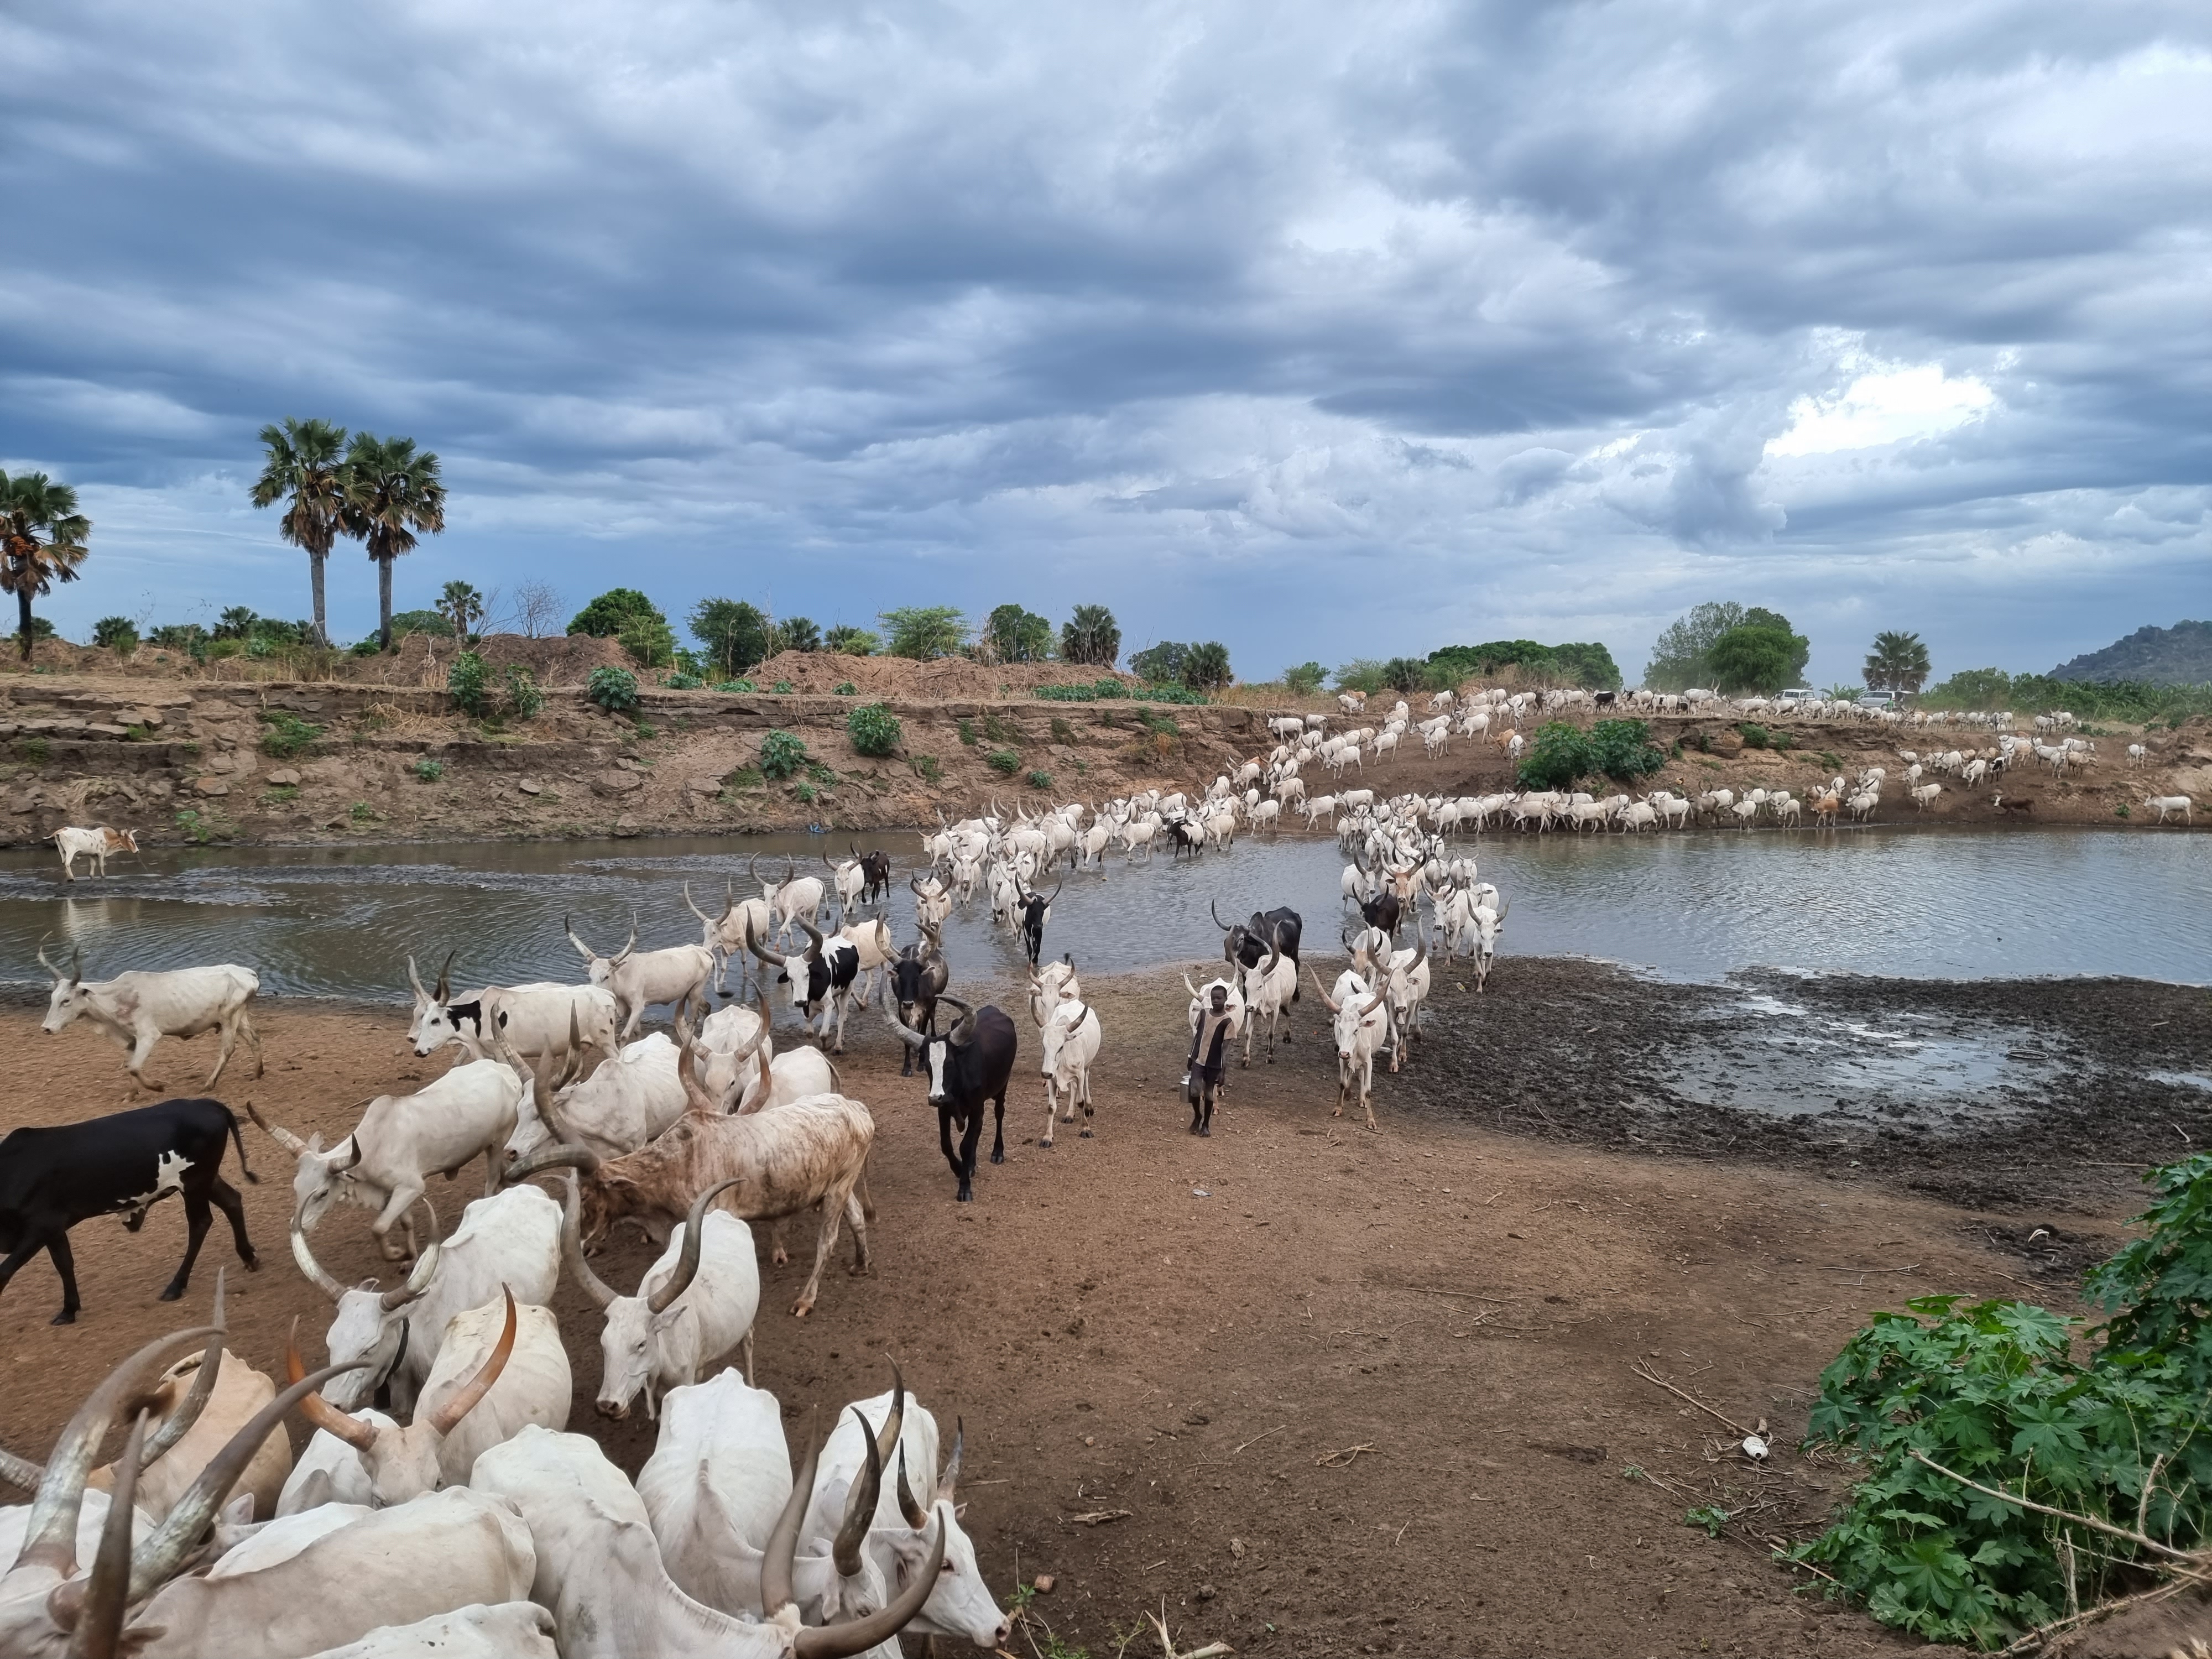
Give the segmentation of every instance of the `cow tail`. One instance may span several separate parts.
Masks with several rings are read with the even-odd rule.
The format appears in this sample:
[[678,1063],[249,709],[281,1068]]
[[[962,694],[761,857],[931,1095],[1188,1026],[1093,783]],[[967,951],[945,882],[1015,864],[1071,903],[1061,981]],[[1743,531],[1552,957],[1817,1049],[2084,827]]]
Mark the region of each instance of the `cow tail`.
[[234,1112],[228,1115],[231,1134],[236,1146],[243,1178],[250,1184],[259,1184],[259,1177],[253,1173],[247,1165],[246,1152],[238,1119]]

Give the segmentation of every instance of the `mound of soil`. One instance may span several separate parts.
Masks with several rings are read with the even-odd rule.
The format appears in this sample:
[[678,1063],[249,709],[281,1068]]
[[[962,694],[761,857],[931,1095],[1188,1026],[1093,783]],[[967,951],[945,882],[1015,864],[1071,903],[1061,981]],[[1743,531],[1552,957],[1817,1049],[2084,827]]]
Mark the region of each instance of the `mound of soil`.
[[784,682],[799,693],[828,694],[848,682],[864,696],[927,700],[970,700],[1028,696],[1036,686],[1111,677],[1135,685],[1134,677],[1066,664],[988,665],[957,657],[927,662],[888,656],[857,657],[841,653],[783,652],[749,671],[745,677],[763,690]]

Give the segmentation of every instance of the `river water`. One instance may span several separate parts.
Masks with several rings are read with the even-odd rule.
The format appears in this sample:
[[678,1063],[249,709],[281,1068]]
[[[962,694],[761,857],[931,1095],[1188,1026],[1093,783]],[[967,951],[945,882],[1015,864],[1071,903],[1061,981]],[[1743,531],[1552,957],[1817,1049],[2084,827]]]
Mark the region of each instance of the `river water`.
[[[2043,830],[1975,835],[1915,828],[1850,832],[1480,837],[1463,848],[1511,901],[1504,953],[1582,955],[1637,965],[1667,978],[1709,981],[1751,967],[1942,978],[2122,975],[2202,984],[2212,975],[2212,838],[2142,831]],[[457,951],[456,984],[580,978],[580,962],[563,936],[564,915],[602,952],[619,948],[635,915],[644,946],[697,940],[681,884],[712,914],[729,879],[745,895],[749,856],[779,872],[787,854],[824,876],[817,855],[848,838],[798,836],[578,842],[162,850],[111,862],[109,878],[65,887],[52,855],[0,854],[0,981],[40,982],[35,951],[82,948],[88,975],[228,960],[255,968],[266,993],[380,1000],[404,997],[409,951],[431,973],[447,950]],[[1345,911],[1338,893],[1344,858],[1328,840],[1243,841],[1230,853],[1071,875],[1054,909],[1046,945],[1096,973],[1218,958],[1209,899],[1230,919],[1286,902],[1304,914],[1313,945],[1330,941]],[[979,901],[945,935],[957,977],[972,981],[1018,970],[1020,957]],[[916,836],[863,838],[891,852],[896,868],[890,915],[901,942],[913,936],[906,873],[921,866]]]

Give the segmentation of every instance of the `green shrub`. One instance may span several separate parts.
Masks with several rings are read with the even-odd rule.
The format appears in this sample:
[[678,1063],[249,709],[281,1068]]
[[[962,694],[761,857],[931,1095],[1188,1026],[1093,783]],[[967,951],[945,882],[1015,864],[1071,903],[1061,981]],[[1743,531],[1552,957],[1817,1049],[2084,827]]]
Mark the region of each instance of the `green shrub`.
[[753,789],[763,787],[765,782],[764,775],[758,764],[748,763],[734,769],[722,779],[725,791]]
[[685,690],[700,689],[703,683],[700,677],[678,669],[665,675],[661,683],[665,689]]
[[628,670],[611,665],[604,665],[593,670],[587,681],[586,696],[590,701],[611,714],[624,714],[635,709],[638,704],[638,684],[635,676]]
[[420,781],[426,783],[436,782],[442,778],[444,769],[442,763],[428,757],[423,757],[416,761],[410,769]]
[[1590,728],[1588,742],[1595,769],[1616,781],[1631,782],[1663,767],[1666,758],[1664,753],[1650,742],[1646,723],[1632,718],[1599,720]]
[[1042,792],[1049,790],[1052,786],[1052,776],[1049,772],[1040,769],[1033,769],[1026,774],[1024,781],[1028,787]]
[[1134,710],[1137,724],[1146,732],[1176,738],[1180,736],[1179,725],[1172,716],[1153,714],[1145,710]]
[[923,754],[912,757],[910,763],[916,775],[933,784],[941,781],[943,773],[941,763],[934,755]]
[[719,682],[714,689],[720,692],[735,693],[750,693],[757,690],[755,684],[750,679],[739,678]]
[[219,836],[222,828],[218,820],[193,808],[182,808],[174,812],[173,823],[183,839],[194,845],[204,845]]
[[595,598],[569,622],[565,632],[570,635],[586,635],[599,637],[618,637],[628,623],[641,617],[660,621],[665,625],[665,618],[656,605],[640,590],[617,587]]
[[852,696],[858,695],[858,687],[850,681],[841,682],[834,690],[834,694],[842,696]]
[[[2100,1329],[2023,1303],[1935,1296],[1909,1301],[1909,1312],[1880,1312],[1824,1372],[1807,1440],[1852,1449],[1864,1473],[1833,1526],[1791,1556],[1822,1567],[1881,1620],[1932,1640],[1994,1648],[2137,1579],[2155,1558],[2124,1535],[2139,1531],[2179,1549],[2202,1549],[2212,1534],[2212,1437],[2203,1432],[2212,1366],[2212,1155],[2200,1154],[2148,1175],[2159,1197],[2141,1218],[2148,1231],[2087,1276],[2087,1296],[2113,1313]],[[1929,1463],[2007,1493],[2120,1529],[2120,1535],[1975,1492]]]
[[1311,660],[1286,668],[1283,672],[1282,682],[1286,690],[1295,696],[1309,696],[1317,691],[1327,676],[1327,671],[1320,662]]
[[1579,727],[1555,720],[1540,727],[1518,770],[1518,780],[1523,788],[1541,790],[1565,788],[1597,769],[1589,738]]
[[813,786],[807,782],[802,781],[794,785],[793,792],[795,799],[803,804],[812,804],[817,799],[817,792]]
[[1735,728],[1741,736],[1746,748],[1763,750],[1769,746],[1771,735],[1766,727],[1753,722],[1739,722]]
[[48,740],[41,736],[34,736],[22,742],[19,751],[26,761],[34,765],[44,766],[51,757],[51,747]]
[[1019,755],[1010,750],[1000,749],[993,751],[985,757],[986,763],[1002,775],[1010,775],[1020,769],[1021,763]]
[[131,618],[118,616],[101,618],[94,623],[93,641],[95,645],[113,650],[119,655],[129,656],[135,651],[139,641],[138,630]]
[[791,682],[780,680],[772,686],[772,691],[776,695],[792,695],[794,689]]
[[659,735],[658,729],[647,721],[641,719],[635,722],[634,728],[635,734],[639,739],[648,741],[655,738]]
[[765,734],[759,746],[757,763],[764,777],[779,781],[793,775],[806,764],[809,757],[803,740],[791,732],[774,728]]
[[298,800],[301,793],[301,787],[295,785],[286,786],[274,786],[265,790],[261,798],[264,804],[272,805],[288,804]]
[[957,721],[957,729],[959,739],[964,745],[974,746],[979,740],[972,720],[963,718]]
[[982,733],[985,738],[994,743],[1004,744],[1018,741],[1020,736],[1019,728],[1001,719],[995,712],[986,712],[982,722]]
[[1076,737],[1073,729],[1066,719],[1055,716],[1050,720],[1049,729],[1053,741],[1065,744],[1072,744]]
[[516,718],[526,721],[535,718],[543,709],[545,699],[530,672],[519,665],[510,664],[502,672],[507,703]]
[[368,801],[354,802],[349,810],[349,817],[357,823],[378,819],[380,816]]
[[2114,810],[2115,817],[2123,819],[2130,818],[2130,806],[2124,803],[2116,806]]
[[490,672],[479,653],[465,650],[457,656],[449,670],[447,689],[458,708],[472,717],[481,719],[493,712]]
[[1191,644],[1183,661],[1181,678],[1184,685],[1195,692],[1216,691],[1230,684],[1234,679],[1227,648],[1219,641]]
[[266,708],[260,712],[260,718],[269,729],[263,733],[259,745],[263,752],[275,758],[291,758],[307,750],[323,733],[325,727],[307,723],[289,710]]
[[1153,685],[1139,687],[1127,694],[1133,701],[1192,705],[1202,705],[1209,700],[1205,695],[1182,685]]
[[207,660],[228,659],[243,655],[245,652],[245,641],[234,638],[212,640],[205,645],[204,656]]
[[896,751],[902,739],[902,725],[883,702],[856,707],[849,714],[848,722],[848,735],[855,750],[861,755],[876,757],[889,757]]
[[1423,659],[1401,656],[1389,659],[1382,665],[1381,677],[1383,686],[1404,695],[1410,695],[1423,689],[1426,682],[1428,664]]

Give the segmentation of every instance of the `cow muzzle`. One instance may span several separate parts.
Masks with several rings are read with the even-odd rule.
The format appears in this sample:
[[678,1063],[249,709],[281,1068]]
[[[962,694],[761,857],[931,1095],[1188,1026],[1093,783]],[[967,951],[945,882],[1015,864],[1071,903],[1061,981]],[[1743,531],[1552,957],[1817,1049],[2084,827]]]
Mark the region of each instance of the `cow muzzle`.
[[626,1421],[630,1414],[630,1407],[627,1402],[602,1397],[595,1402],[595,1409],[600,1417],[616,1421]]

